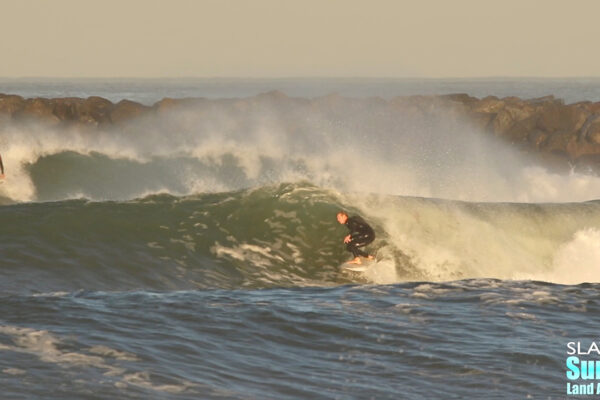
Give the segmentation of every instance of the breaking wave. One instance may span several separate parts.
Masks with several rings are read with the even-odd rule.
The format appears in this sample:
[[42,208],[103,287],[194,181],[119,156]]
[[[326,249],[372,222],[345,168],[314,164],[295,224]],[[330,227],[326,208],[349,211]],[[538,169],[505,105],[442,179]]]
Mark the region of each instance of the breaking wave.
[[[178,197],[162,194],[124,202],[75,200],[4,206],[0,210],[2,220],[0,250],[3,255],[1,291],[40,292],[88,290],[124,290],[141,289],[172,290],[198,288],[253,288],[283,286],[330,286],[356,282],[391,283],[407,281],[442,281],[475,278],[526,279],[564,283],[595,282],[600,280],[597,262],[600,258],[600,202],[554,204],[477,203],[371,194],[342,194],[307,183],[267,186],[239,191]],[[377,263],[365,274],[340,272],[338,266],[348,258],[341,241],[347,231],[335,221],[335,212],[341,208],[363,215],[375,228],[378,237],[371,247],[377,254]]]
[[214,101],[200,108],[178,109],[171,112],[147,117],[119,127],[91,130],[30,125],[8,125],[0,129],[0,146],[8,176],[0,190],[4,202],[52,201],[79,198],[98,200],[128,200],[158,193],[167,193],[175,196],[231,191],[274,184],[307,181],[315,185],[345,193],[356,192],[452,199],[478,202],[550,202],[585,201],[600,198],[600,178],[593,174],[550,170],[494,137],[462,121],[450,120],[427,121],[386,103],[354,101],[331,96],[309,104],[303,99],[288,99],[280,104],[276,94],[254,97],[252,102],[230,100],[226,102]]
[[[87,289],[114,290],[137,288],[167,289],[334,285],[356,282],[392,283],[410,280],[437,281],[476,278],[527,279],[567,283],[600,280],[596,260],[600,260],[600,209],[595,199],[600,197],[600,178],[592,174],[550,171],[505,144],[460,121],[423,122],[371,102],[372,106],[325,98],[312,108],[292,106],[297,98],[282,108],[273,96],[257,97],[253,103],[229,101],[227,108],[216,100],[209,108],[180,110],[109,130],[62,129],[20,124],[1,128],[0,141],[8,179],[0,186],[1,208],[2,289],[41,292]],[[338,267],[348,256],[340,242],[345,232],[335,221],[335,213],[342,208],[362,215],[375,226],[378,238],[373,245],[379,262],[365,274],[340,274]]]

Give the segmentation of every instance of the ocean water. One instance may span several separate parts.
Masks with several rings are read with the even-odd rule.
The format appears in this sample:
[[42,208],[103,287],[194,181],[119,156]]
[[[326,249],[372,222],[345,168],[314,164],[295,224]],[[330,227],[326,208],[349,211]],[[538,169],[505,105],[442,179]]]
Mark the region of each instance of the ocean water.
[[[0,149],[8,175],[0,190],[0,399],[522,399],[563,399],[584,385],[599,383],[585,362],[600,359],[595,347],[600,316],[600,178],[594,173],[549,170],[521,152],[459,121],[416,122],[383,106],[346,102],[337,107],[300,103],[282,108],[270,97],[243,111],[218,102],[210,110],[186,109],[167,116],[95,133],[31,125],[0,127]],[[101,95],[116,101],[124,97],[150,104],[164,96],[242,97],[279,89],[291,96],[316,97],[335,91],[354,97],[463,92],[480,97],[511,95],[529,98],[552,94],[569,102],[600,99],[599,80],[531,80],[456,80],[285,80],[103,81],[0,80],[0,92],[52,97]],[[342,243],[347,230],[335,221],[339,209],[363,216],[374,227],[378,239],[368,248],[376,254],[376,263],[365,272],[344,272],[338,267],[350,257]]]

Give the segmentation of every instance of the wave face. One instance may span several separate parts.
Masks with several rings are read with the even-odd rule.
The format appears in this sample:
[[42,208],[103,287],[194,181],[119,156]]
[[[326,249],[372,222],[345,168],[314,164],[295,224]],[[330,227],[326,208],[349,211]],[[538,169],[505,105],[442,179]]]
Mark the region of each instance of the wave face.
[[[3,127],[1,139],[8,178],[0,187],[1,201],[8,206],[1,210],[7,222],[1,227],[6,291],[17,281],[33,291],[64,290],[64,275],[70,289],[114,290],[136,288],[171,289],[330,285],[359,281],[390,283],[412,280],[437,281],[474,278],[531,279],[567,283],[600,280],[594,266],[599,258],[600,215],[595,202],[575,203],[600,197],[600,177],[547,170],[505,144],[458,120],[426,121],[391,107],[389,102],[367,102],[331,96],[315,101],[292,99],[278,103],[276,92],[246,101],[235,99],[213,101],[172,111],[111,130],[84,131],[26,125]],[[378,241],[371,247],[378,252],[379,264],[361,277],[340,274],[337,267],[348,257],[340,242],[345,230],[335,223],[334,214],[341,208],[360,214],[377,227]],[[19,271],[29,271],[40,279],[31,280]]]
[[[393,283],[411,280],[442,281],[471,278],[527,279],[567,283],[598,281],[600,277],[596,267],[600,257],[600,202],[545,205],[474,203],[417,198],[361,194],[343,195],[305,183],[269,186],[232,192],[181,197],[156,195],[125,202],[94,202],[78,200],[5,206],[0,210],[2,217],[0,252],[4,255],[0,291],[24,293],[87,290],[180,290],[198,288],[259,288],[283,286],[329,286],[355,282]],[[371,249],[377,252],[377,264],[365,274],[341,273],[337,267],[349,257],[341,244],[347,230],[335,221],[335,212],[342,208],[361,214],[373,224],[378,236]]]

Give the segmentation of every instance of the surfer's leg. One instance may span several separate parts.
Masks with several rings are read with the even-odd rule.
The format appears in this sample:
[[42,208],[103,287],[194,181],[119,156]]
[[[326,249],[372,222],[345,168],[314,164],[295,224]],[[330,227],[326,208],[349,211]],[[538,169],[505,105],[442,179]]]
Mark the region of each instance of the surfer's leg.
[[367,253],[357,248],[366,246],[374,241],[375,237],[372,235],[363,235],[353,242],[359,255],[366,258],[370,260],[374,259],[374,256]]
[[360,249],[359,250],[359,246],[363,246],[366,244],[362,244],[358,242],[352,241],[347,244],[347,250],[351,252],[356,260],[357,258],[360,262],[360,256],[364,257],[368,257],[369,255],[365,252]]
[[355,258],[358,257],[357,250],[359,250],[355,247],[355,243],[351,242],[348,242],[346,245],[346,247],[347,251],[351,252]]
[[357,249],[357,253],[358,255],[363,257],[368,258],[369,254],[359,249]]

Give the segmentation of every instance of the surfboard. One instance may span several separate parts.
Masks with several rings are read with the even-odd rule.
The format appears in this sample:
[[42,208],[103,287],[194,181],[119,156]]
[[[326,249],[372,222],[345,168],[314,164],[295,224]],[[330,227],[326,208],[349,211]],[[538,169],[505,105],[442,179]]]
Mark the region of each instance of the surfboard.
[[358,272],[363,272],[370,268],[372,265],[376,263],[375,259],[368,260],[370,259],[361,259],[362,263],[360,264],[355,264],[349,263],[347,262],[340,265],[340,269],[343,271]]

